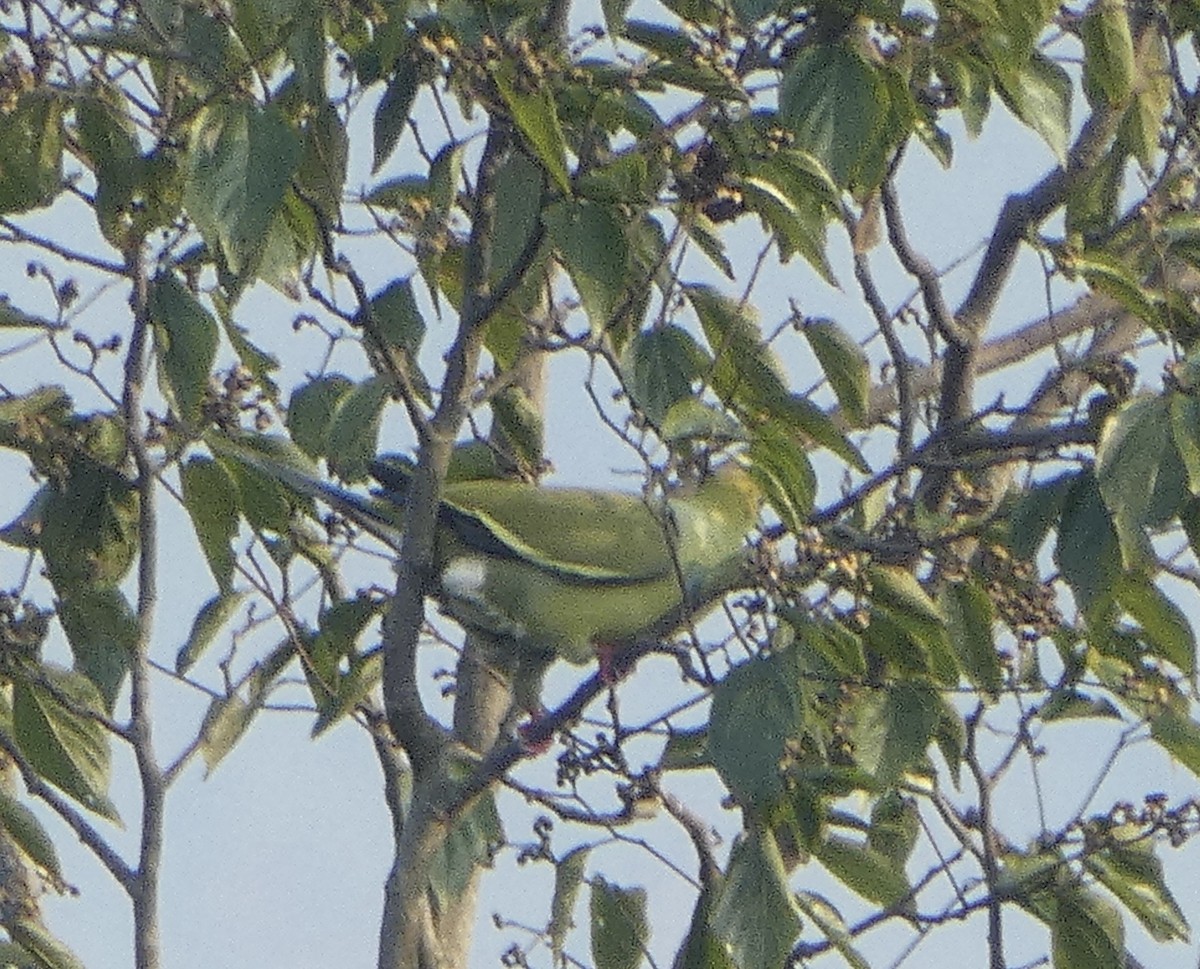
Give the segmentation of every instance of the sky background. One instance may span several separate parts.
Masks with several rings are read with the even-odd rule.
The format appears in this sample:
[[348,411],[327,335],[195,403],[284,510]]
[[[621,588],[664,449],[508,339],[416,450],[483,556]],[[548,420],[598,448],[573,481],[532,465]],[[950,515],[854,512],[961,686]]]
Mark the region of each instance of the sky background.
[[[161,901],[164,966],[173,969],[254,966],[373,966],[384,883],[392,855],[390,821],[382,798],[380,772],[366,732],[348,721],[313,742],[310,712],[274,712],[262,716],[234,751],[207,780],[201,760],[190,767],[169,795]],[[952,120],[956,165],[947,173],[917,144],[910,149],[900,173],[900,192],[910,236],[935,265],[947,266],[966,253],[975,253],[946,283],[953,304],[965,293],[980,245],[1006,194],[1030,186],[1053,162],[1040,140],[1011,120],[997,100],[983,136],[972,143]],[[640,461],[601,425],[581,387],[588,361],[579,354],[558,354],[552,362],[547,452],[555,468],[554,483],[628,488]],[[47,901],[48,922],[91,969],[123,969],[133,964],[128,899],[65,828],[44,812],[77,897]],[[183,510],[169,500],[162,505],[161,598],[152,655],[170,666],[197,609],[215,590]],[[857,295],[846,241],[833,232],[831,258],[844,290],[830,289],[797,260],[781,268],[771,258],[752,296],[765,322],[780,322],[789,315],[789,295],[808,316],[830,316],[864,339],[874,325]],[[487,877],[472,966],[494,966],[509,943],[529,941],[519,930],[493,928],[491,912],[534,927],[544,925],[554,871],[546,864],[518,866],[510,849]],[[593,869],[613,881],[650,888],[652,951],[660,966],[668,965],[689,920],[694,896],[686,884],[634,844],[611,844],[593,855]],[[1042,765],[1051,819],[1073,813],[1112,744],[1108,728],[1063,723],[1047,741],[1053,757]],[[290,332],[295,307],[261,286],[243,300],[235,314],[262,346],[282,355],[281,386],[291,387],[320,362],[325,339],[313,329]],[[1138,803],[1149,789],[1166,792],[1173,803],[1197,795],[1196,779],[1148,744],[1117,762],[1095,799],[1096,811],[1122,798]],[[155,680],[156,747],[164,763],[193,738],[209,701],[202,692],[160,676]],[[983,917],[939,930],[903,964],[940,969],[983,961]],[[1027,251],[996,315],[996,336],[1044,314],[1043,268]],[[678,688],[678,675],[665,663],[646,662],[620,689],[626,722],[652,716]],[[407,138],[378,176],[371,176],[367,124],[379,86],[359,104],[348,186],[369,185],[422,167]],[[67,201],[20,223],[112,257],[82,204]],[[719,809],[720,790],[711,773],[671,776],[669,790],[712,817],[727,850],[740,825],[737,814]],[[127,859],[136,856],[139,792],[132,759],[118,746],[114,759],[113,797],[130,827],[110,834]],[[14,393],[63,378],[54,358],[44,346],[0,363],[0,381]],[[1009,831],[1038,831],[1031,778],[1027,769],[1011,777],[999,806]],[[1200,883],[1191,872],[1200,860],[1189,846],[1165,855],[1169,878],[1190,921],[1200,922]],[[98,293],[80,323],[98,340],[127,327],[123,291],[108,289]],[[374,289],[410,267],[395,266],[395,250],[360,241],[343,245]],[[28,498],[23,461],[0,452],[0,509],[0,522],[16,516]],[[755,219],[746,216],[723,235],[741,282],[764,242]],[[676,827],[654,821],[624,834],[650,840],[690,873],[695,868],[691,848]],[[1197,946],[1152,947],[1131,927],[1130,944],[1148,968],[1196,966]],[[0,268],[0,287],[20,305],[41,306],[45,285],[24,276],[22,259]],[[1047,950],[1047,931],[1028,924],[1006,936],[1010,965],[1025,965]],[[814,384],[818,370],[800,337],[782,343],[780,352],[798,390]],[[891,965],[908,933],[891,925],[867,937],[861,947],[875,965]],[[888,306],[898,306],[913,289],[880,247],[873,260]],[[500,795],[510,841],[531,841],[532,810],[513,794]],[[979,401],[1002,394],[1016,404],[1042,371],[983,380]],[[435,369],[453,324],[430,316],[424,363]],[[391,584],[391,572],[380,562],[357,564],[348,585]],[[219,688],[224,645],[217,644],[194,673],[201,682]],[[0,550],[0,589],[18,585],[25,558]],[[410,446],[398,408],[383,431],[385,450]],[[702,256],[691,256],[682,278],[721,284],[722,280]],[[550,704],[586,672],[563,666],[549,679]],[[835,893],[828,878],[810,865],[793,884]],[[519,776],[530,783],[551,784],[552,764],[523,766]],[[823,501],[836,497],[840,471],[821,463]],[[330,369],[363,374],[353,354],[338,352]],[[561,855],[580,837],[558,825],[553,846]],[[835,892],[848,921],[865,908],[843,892]],[[599,21],[597,12],[577,2],[573,27]],[[643,741],[630,763],[654,763],[658,749]],[[422,659],[428,677],[449,658],[430,649]],[[585,933],[572,938],[573,954],[590,962]],[[58,632],[48,654],[66,663],[69,655]],[[656,18],[662,8],[639,2],[631,13]],[[275,700],[303,702],[308,691],[295,687]],[[434,127],[427,99],[418,108],[421,124]],[[48,586],[36,578],[29,591],[48,600]],[[1054,298],[1065,306],[1071,293],[1059,283]],[[76,390],[79,406],[103,406]],[[430,704],[449,712],[431,689]],[[586,925],[586,897],[576,920]],[[234,665],[253,657],[247,647]]]

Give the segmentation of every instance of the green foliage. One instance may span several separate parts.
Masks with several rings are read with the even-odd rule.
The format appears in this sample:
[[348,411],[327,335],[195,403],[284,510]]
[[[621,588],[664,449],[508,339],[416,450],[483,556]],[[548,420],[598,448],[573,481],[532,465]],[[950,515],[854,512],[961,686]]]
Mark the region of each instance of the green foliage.
[[[954,798],[1008,797],[999,777],[1020,757],[1034,769],[1062,722],[1114,724],[1200,776],[1196,635],[1179,587],[1200,547],[1200,320],[1194,304],[1200,233],[1183,83],[1200,18],[1186,3],[1160,19],[1102,0],[1066,12],[1046,0],[938,0],[915,9],[885,0],[797,6],[766,0],[664,0],[657,19],[621,0],[571,8],[565,36],[535,1],[420,3],[156,2],[75,8],[41,39],[5,20],[0,89],[0,239],[37,287],[0,298],[0,442],[35,478],[0,536],[25,579],[0,597],[0,747],[78,832],[88,811],[112,821],[111,749],[145,744],[144,697],[125,693],[165,667],[146,576],[199,549],[214,582],[190,613],[166,603],[174,674],[207,692],[210,705],[164,788],[194,755],[212,772],[247,734],[284,680],[303,690],[312,733],[368,725],[380,756],[404,746],[410,776],[387,776],[398,826],[433,795],[423,903],[436,924],[508,843],[485,764],[508,770],[537,745],[503,747],[521,705],[538,706],[541,671],[556,656],[589,663],[602,645],[624,648],[590,690],[612,687],[610,705],[549,715],[563,747],[545,810],[612,832],[658,798],[697,844],[700,886],[676,966],[749,969],[834,953],[854,968],[870,964],[842,895],[924,932],[985,904],[1019,905],[1043,924],[1054,969],[1123,966],[1130,919],[1164,945],[1190,931],[1158,856],[1196,827],[1180,808],[1114,806],[1015,848],[992,814]],[[454,662],[490,664],[514,695],[495,725],[502,746],[465,755],[460,716],[414,726],[382,700],[389,582],[349,591],[341,568],[377,538],[394,554],[422,511],[434,516],[434,549],[407,574],[474,638]],[[1004,209],[966,302],[944,314],[943,273],[921,253],[899,197],[918,145],[952,171],[960,129],[973,139],[1000,116],[995,102],[1048,148],[1047,177]],[[984,413],[951,365],[983,366],[1012,252],[1040,254],[1049,295],[1064,281],[1089,292],[1095,353],[1067,313],[1043,399],[1022,411],[1017,389]],[[634,969],[651,950],[647,891],[606,881],[606,840],[561,853],[547,826],[525,859],[557,860],[544,944],[556,962],[575,961],[572,916],[589,885],[591,961],[600,969]],[[585,447],[591,422],[610,428],[647,471],[646,490],[546,489],[532,482],[563,456],[545,452],[565,423]],[[364,482],[382,441],[421,445],[408,474],[443,473],[435,509],[362,498],[324,481]],[[728,858],[715,854],[657,775],[704,770],[742,822]],[[612,680],[652,649],[675,657],[689,698],[639,726]],[[64,884],[52,836],[17,796],[0,791],[0,830],[57,885]],[[79,963],[34,920],[3,919],[0,960],[45,968]],[[945,873],[998,851],[960,879],[959,907],[929,918],[922,844],[946,829]],[[596,411],[542,403],[538,356],[567,361]],[[899,307],[873,281],[883,237],[919,295]],[[1170,359],[1162,381],[1123,365],[1140,350],[1125,328],[1150,332]],[[861,294],[870,313],[815,317],[821,285]],[[46,351],[64,387],[9,367],[33,346]],[[636,773],[627,743],[659,740],[658,772]],[[129,302],[127,317],[95,320],[90,307],[109,289]],[[89,240],[41,234],[87,208]],[[387,704],[425,674],[389,666]],[[74,666],[66,670],[41,655],[59,626]],[[1015,737],[995,778],[980,741]],[[176,501],[196,541],[166,548]],[[814,861],[844,893],[807,891]],[[594,808],[592,787],[611,782],[618,813]],[[448,705],[466,696],[465,677],[437,682]],[[432,624],[417,632],[422,649],[447,634]],[[763,244],[751,269],[746,239],[758,226]],[[665,482],[695,483],[659,502]]]
[[646,891],[639,888],[623,888],[598,877],[593,879],[591,886],[590,903],[592,954],[598,969],[634,969],[642,963],[643,951],[649,932],[646,916]]
[[783,964],[801,923],[788,889],[786,873],[777,847],[770,834],[752,831],[750,835],[736,845],[731,855],[725,880],[710,916],[712,933],[737,967]]
[[90,810],[117,821],[116,809],[107,796],[110,774],[111,738],[101,722],[91,716],[103,712],[103,700],[94,684],[82,674],[46,665],[33,674],[16,679],[13,685],[12,726],[14,739],[40,775]]

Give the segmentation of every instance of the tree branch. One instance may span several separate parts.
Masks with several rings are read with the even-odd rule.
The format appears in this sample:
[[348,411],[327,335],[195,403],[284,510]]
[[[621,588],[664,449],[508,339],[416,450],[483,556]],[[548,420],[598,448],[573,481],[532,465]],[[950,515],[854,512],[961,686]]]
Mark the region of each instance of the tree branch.
[[454,441],[468,411],[472,386],[476,380],[489,315],[497,308],[490,291],[491,254],[494,237],[497,176],[512,140],[508,123],[493,117],[479,167],[470,235],[464,258],[463,293],[458,332],[448,355],[439,405],[428,424],[419,427],[418,465],[412,477],[404,534],[397,566],[397,587],[385,622],[383,687],[389,724],[408,754],[414,772],[415,792],[410,815],[403,827],[386,891],[379,954],[379,969],[412,969],[437,963],[439,945],[427,899],[430,863],[455,821],[453,785],[447,773],[451,753],[445,732],[424,710],[416,675],[417,646],[424,617],[424,599],[432,569],[437,511]]
[[137,635],[131,658],[131,714],[130,731],[142,788],[141,832],[138,868],[132,894],[135,928],[135,964],[138,969],[157,969],[160,959],[158,918],[159,874],[162,853],[165,792],[163,776],[154,753],[148,653],[157,603],[157,512],[155,500],[155,472],[140,423],[150,322],[148,305],[149,291],[148,273],[140,247],[129,253],[126,274],[134,286],[129,300],[133,313],[133,332],[126,361],[122,407],[127,447],[137,469],[139,551],[138,566]]
[[[1063,204],[1069,191],[1107,151],[1123,115],[1122,111],[1104,107],[1096,110],[1089,118],[1071,150],[1065,168],[1057,168],[1026,193],[1009,196],[1005,202],[969,293],[957,312],[953,329],[944,335],[948,344],[945,354],[938,414],[939,425],[956,423],[969,416],[973,408],[974,382],[978,367],[978,347],[1000,296],[1011,274],[1022,240]],[[951,474],[941,470],[928,473],[919,489],[927,507],[939,507],[947,495]]]

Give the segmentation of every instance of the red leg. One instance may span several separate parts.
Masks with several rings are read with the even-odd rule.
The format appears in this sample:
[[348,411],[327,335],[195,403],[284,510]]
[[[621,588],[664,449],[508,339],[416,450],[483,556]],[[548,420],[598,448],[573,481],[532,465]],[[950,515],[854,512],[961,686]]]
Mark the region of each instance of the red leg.
[[553,731],[548,729],[545,719],[546,711],[540,707],[529,711],[529,719],[517,726],[517,734],[524,750],[533,754],[543,754],[551,747],[553,740]]

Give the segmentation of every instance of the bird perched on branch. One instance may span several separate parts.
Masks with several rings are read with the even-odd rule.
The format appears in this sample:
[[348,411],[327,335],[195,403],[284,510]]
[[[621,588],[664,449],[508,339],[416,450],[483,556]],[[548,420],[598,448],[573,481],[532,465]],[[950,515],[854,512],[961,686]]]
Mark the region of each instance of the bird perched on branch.
[[[581,665],[599,653],[603,667],[607,650],[669,633],[716,603],[726,593],[746,582],[746,535],[757,522],[761,493],[746,468],[729,460],[695,483],[670,492],[664,501],[649,501],[640,495],[599,489],[546,487],[512,480],[486,479],[447,482],[443,491],[436,532],[434,595],[442,610],[468,630],[495,641],[501,668],[530,683],[515,684],[519,700],[531,706],[529,690],[538,691],[542,672],[556,656]],[[213,448],[218,454],[248,463],[298,492],[321,501],[395,549],[400,546],[408,471],[399,462],[376,462],[371,469],[385,489],[370,500],[336,487],[297,463],[240,442],[227,441]]]

